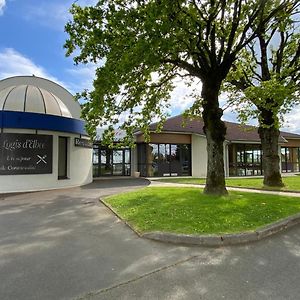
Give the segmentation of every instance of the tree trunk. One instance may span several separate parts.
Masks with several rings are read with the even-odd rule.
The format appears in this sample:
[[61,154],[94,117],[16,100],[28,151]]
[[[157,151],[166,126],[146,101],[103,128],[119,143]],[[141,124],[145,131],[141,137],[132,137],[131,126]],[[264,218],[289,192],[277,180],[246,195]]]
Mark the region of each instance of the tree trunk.
[[259,133],[261,141],[262,149],[263,153],[262,158],[262,163],[264,176],[264,180],[263,182],[265,186],[270,186],[274,187],[275,186],[282,187],[283,185],[282,179],[280,171],[280,159],[278,151],[279,151],[278,141],[280,133],[279,129],[273,127],[267,128],[263,127],[259,127]]
[[204,130],[207,140],[207,153],[208,157],[207,164],[207,174],[206,185],[204,191],[205,194],[223,195],[227,194],[225,183],[224,161],[223,150],[223,144],[225,139],[226,127],[221,118],[223,114],[223,110],[219,107],[218,96],[220,87],[220,83],[216,83],[213,79],[208,82],[203,82],[202,92],[203,104],[203,110]]
[[278,146],[280,133],[279,129],[276,127],[275,120],[276,117],[274,117],[272,112],[267,110],[262,110],[260,117],[261,117],[260,126],[258,130],[261,141],[262,149],[263,152],[262,157],[262,163],[264,176],[264,180],[263,182],[265,186],[278,187],[282,187],[283,185],[280,169],[279,144]]

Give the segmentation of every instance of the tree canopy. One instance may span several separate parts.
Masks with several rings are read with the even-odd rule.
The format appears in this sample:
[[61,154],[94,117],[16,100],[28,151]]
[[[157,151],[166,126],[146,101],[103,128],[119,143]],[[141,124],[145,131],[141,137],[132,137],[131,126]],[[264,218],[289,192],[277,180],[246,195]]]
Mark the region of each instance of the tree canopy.
[[264,185],[281,186],[282,182],[280,172],[278,149],[279,128],[286,113],[295,105],[300,103],[300,29],[299,25],[300,17],[300,2],[296,0],[289,3],[285,10],[273,17],[270,23],[262,26],[257,33],[257,37],[247,45],[240,54],[238,59],[234,64],[227,78],[227,84],[224,85],[230,93],[230,102],[237,107],[242,121],[246,121],[252,117],[258,118],[259,124],[259,133],[261,138],[263,154]]
[[[66,25],[66,30],[70,37],[65,44],[68,56],[75,52],[74,63],[86,63],[91,62],[101,64],[97,70],[94,85],[94,91],[82,94],[89,100],[84,109],[84,115],[89,121],[90,128],[110,122],[115,123],[119,122],[119,115],[125,112],[129,114],[125,127],[138,127],[147,131],[147,126],[154,116],[162,116],[169,99],[170,92],[174,87],[172,80],[176,76],[204,78],[209,76],[213,80],[221,80],[225,78],[232,62],[239,51],[255,36],[255,32],[260,25],[257,20],[262,16],[262,12],[269,11],[269,16],[265,17],[265,21],[276,13],[265,8],[275,1],[277,6],[283,5],[283,1],[251,0],[227,1],[211,1],[163,0],[159,1],[113,0],[100,0],[95,6],[83,7],[74,4],[71,9],[73,20]],[[212,69],[220,68],[220,72],[216,74],[211,74]]]
[[[230,72],[225,85],[225,90],[230,93],[229,101],[232,105],[237,106],[240,113],[240,119],[244,122],[252,118],[258,118],[261,124],[267,127],[271,125],[279,127],[284,118],[285,114],[300,102],[300,61],[300,2],[296,0],[291,2],[288,8],[279,15],[274,16],[274,20],[267,26],[262,27],[258,33],[257,38],[252,41],[241,51],[238,58]],[[268,124],[261,114],[264,109],[271,110],[274,115],[273,124]]]
[[206,191],[220,193],[225,193],[223,150],[226,128],[222,119],[223,112],[219,105],[218,97],[220,88],[239,52],[257,36],[257,32],[289,4],[289,0],[167,0],[99,0],[94,7],[81,7],[75,4],[70,8],[74,19],[65,26],[69,37],[65,44],[68,56],[75,52],[74,63],[84,63],[91,62],[101,64],[97,69],[94,84],[94,90],[83,94],[88,100],[83,109],[83,113],[88,123],[91,133],[96,126],[109,123],[116,124],[120,122],[120,115],[125,112],[127,117],[121,126],[131,137],[136,127],[147,135],[149,126],[154,117],[159,117],[161,126],[164,120],[165,112],[171,92],[174,88],[173,79],[177,76],[185,78],[199,78],[202,83],[194,107],[201,107],[205,133],[207,138],[208,164]]

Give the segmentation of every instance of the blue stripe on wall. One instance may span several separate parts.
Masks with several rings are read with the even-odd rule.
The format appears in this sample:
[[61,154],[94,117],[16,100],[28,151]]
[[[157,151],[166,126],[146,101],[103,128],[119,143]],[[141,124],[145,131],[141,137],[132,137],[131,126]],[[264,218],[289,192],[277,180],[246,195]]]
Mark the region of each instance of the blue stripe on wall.
[[27,112],[5,111],[0,111],[0,122],[1,128],[19,128],[41,130],[57,131],[74,133],[83,135],[87,135],[85,128],[85,122],[81,120],[64,117],[53,115],[34,113]]

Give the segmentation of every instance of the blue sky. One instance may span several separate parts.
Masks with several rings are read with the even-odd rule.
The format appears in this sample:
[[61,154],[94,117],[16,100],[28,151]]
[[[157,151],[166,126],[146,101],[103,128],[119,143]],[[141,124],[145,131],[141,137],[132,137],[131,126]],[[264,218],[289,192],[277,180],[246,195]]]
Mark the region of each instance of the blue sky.
[[[68,11],[74,1],[66,0],[62,1],[56,0],[0,0],[0,80],[11,76],[22,75],[33,75],[44,77],[59,83],[73,93],[79,92],[86,88],[91,89],[95,69],[94,65],[76,66],[73,63],[72,58],[65,57],[65,51],[63,45],[67,37],[64,31],[64,25],[71,17]],[[184,96],[189,92],[189,88],[184,85],[182,81],[178,81],[178,86],[172,94],[170,115],[174,115],[180,113],[192,104],[192,98],[187,98],[183,101]],[[288,118],[290,124],[283,128],[287,131],[300,132],[300,108],[295,108]],[[225,110],[224,119],[230,121],[236,121],[236,116],[231,110]],[[81,5],[92,5],[97,0],[78,0],[77,3]]]
[[[16,75],[35,75],[49,78],[63,85],[73,93],[80,91],[84,88],[91,87],[94,70],[93,66],[85,66],[75,67],[71,58],[66,58],[63,46],[67,36],[64,30],[64,25],[70,17],[68,11],[73,1],[46,0],[0,0],[0,79]],[[78,2],[82,4],[90,4],[95,1],[83,0]]]

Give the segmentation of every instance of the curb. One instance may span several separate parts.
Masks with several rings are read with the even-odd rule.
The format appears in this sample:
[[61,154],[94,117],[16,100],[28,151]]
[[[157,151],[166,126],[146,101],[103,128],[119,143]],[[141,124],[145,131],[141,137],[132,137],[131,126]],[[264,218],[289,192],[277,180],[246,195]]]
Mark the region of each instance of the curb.
[[127,226],[139,237],[143,237],[143,234],[139,232],[127,221],[118,214],[110,205],[103,200],[104,199],[99,198],[99,201],[107,208],[119,219]]
[[99,201],[113,213],[117,217],[122,221],[139,237],[162,242],[168,243],[214,247],[243,244],[247,243],[256,242],[300,224],[300,213],[286,218],[260,228],[254,231],[237,233],[233,234],[213,235],[202,235],[180,234],[164,232],[159,231],[155,232],[140,233],[130,224],[124,219],[108,204],[104,200],[100,198]]
[[232,234],[216,235],[199,235],[179,234],[160,232],[151,232],[142,234],[141,237],[153,240],[164,242],[179,244],[185,244],[207,246],[218,246],[235,245],[259,241],[296,225],[300,224],[300,213],[281,220],[260,228],[254,231],[241,233]]

